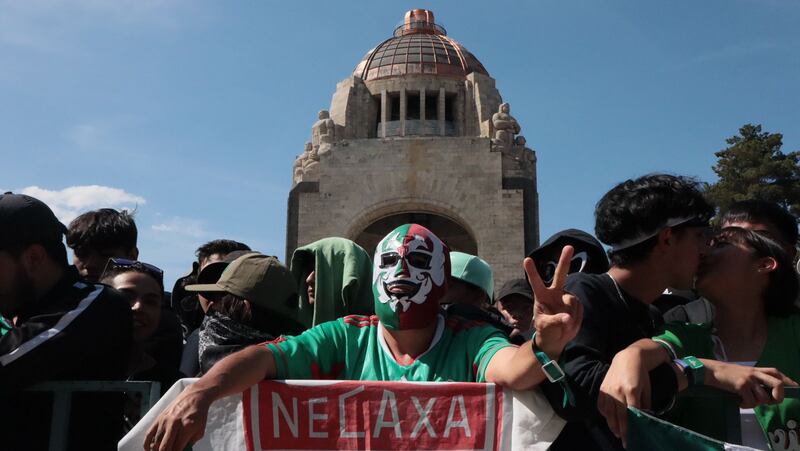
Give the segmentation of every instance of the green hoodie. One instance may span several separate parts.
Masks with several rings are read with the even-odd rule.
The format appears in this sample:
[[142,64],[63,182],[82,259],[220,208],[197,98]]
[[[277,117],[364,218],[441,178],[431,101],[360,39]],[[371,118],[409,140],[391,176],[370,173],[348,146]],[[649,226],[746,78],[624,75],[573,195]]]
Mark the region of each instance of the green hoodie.
[[[291,272],[298,284],[299,300],[298,320],[307,328],[351,314],[372,314],[374,307],[372,288],[372,261],[366,251],[355,243],[347,239],[333,237],[320,240],[296,249],[291,260]],[[315,301],[313,305],[309,304],[306,280],[312,260],[315,262]]]

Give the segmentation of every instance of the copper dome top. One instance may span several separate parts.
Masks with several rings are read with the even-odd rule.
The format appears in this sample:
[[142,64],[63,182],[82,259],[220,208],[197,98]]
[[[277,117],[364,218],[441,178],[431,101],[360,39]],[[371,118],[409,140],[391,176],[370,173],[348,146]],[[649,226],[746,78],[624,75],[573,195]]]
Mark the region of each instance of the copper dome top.
[[372,80],[412,74],[430,74],[462,78],[473,72],[477,72],[488,75],[486,69],[473,55],[457,42],[447,36],[445,28],[436,24],[432,12],[418,9],[407,12],[403,24],[395,29],[393,37],[383,42],[366,54],[354,71],[354,75],[366,80]]

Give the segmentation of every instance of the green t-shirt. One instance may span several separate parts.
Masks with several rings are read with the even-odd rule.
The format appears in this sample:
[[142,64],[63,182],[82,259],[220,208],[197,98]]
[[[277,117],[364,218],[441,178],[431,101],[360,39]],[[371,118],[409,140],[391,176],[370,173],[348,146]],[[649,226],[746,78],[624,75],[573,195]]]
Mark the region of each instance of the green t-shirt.
[[394,381],[398,380],[419,381],[438,381],[483,382],[486,366],[494,354],[501,348],[512,346],[502,332],[486,323],[457,318],[446,319],[439,315],[436,331],[430,348],[410,364],[402,365],[395,360],[385,343],[378,317],[352,315],[316,326],[295,337],[282,337],[266,344],[274,354],[278,379],[329,379]]
[[[756,367],[774,367],[796,381],[800,380],[800,315],[791,315],[784,318],[768,316],[768,335],[762,354],[756,363]],[[724,439],[724,414],[712,414],[715,410],[722,413],[724,409],[738,408],[731,400],[687,398],[679,397],[675,408],[670,414],[670,420],[688,428],[719,439]],[[800,424],[800,399],[787,398],[779,405],[765,405],[754,408],[756,416],[773,449],[788,449],[790,441],[790,430],[795,435]],[[700,358],[715,359],[711,336],[712,326],[705,324],[670,323],[666,325],[664,334],[655,338],[660,339],[670,344],[679,358],[690,354]]]

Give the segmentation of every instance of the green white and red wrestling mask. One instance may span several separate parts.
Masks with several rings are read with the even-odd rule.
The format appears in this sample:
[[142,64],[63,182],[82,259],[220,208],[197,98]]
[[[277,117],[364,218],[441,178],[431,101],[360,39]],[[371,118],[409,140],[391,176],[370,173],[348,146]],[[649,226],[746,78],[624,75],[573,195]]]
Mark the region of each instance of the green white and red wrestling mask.
[[449,249],[439,238],[426,228],[416,224],[407,224],[397,228],[388,234],[377,246],[374,257],[373,278],[373,290],[376,314],[387,329],[399,330],[423,328],[435,322],[439,309],[439,301],[446,293],[448,276],[450,272]]

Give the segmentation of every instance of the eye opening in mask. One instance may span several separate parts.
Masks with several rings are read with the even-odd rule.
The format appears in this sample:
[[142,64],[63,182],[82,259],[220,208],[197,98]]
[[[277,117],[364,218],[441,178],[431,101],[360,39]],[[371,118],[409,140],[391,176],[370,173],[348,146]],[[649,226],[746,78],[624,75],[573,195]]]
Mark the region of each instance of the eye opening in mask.
[[424,253],[414,251],[416,252],[411,252],[406,255],[406,259],[408,264],[416,268],[423,269],[430,269],[430,266],[432,258],[431,255]]
[[400,255],[395,252],[386,252],[388,253],[381,254],[381,258],[380,267],[383,268],[391,267],[397,264],[400,259]]
[[[579,272],[583,272],[588,262],[588,255],[586,251],[582,251],[574,255],[570,261],[570,264],[568,274]],[[541,275],[544,283],[549,284],[553,281],[558,262],[556,261],[548,261]]]

